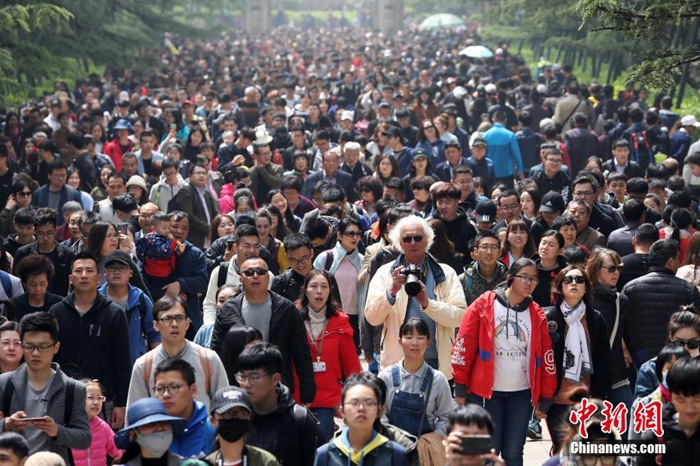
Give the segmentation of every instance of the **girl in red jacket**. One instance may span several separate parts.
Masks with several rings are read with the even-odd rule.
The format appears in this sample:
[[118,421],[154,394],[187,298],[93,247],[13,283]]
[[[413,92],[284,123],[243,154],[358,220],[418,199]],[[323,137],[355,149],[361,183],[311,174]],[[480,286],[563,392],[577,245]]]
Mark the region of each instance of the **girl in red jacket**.
[[123,452],[116,447],[114,439],[115,434],[107,423],[99,417],[105,398],[102,392],[101,386],[97,380],[82,380],[86,387],[86,406],[92,437],[92,441],[88,450],[77,450],[73,449],[72,453],[76,466],[106,466],[108,456],[114,459],[120,458]]
[[519,258],[510,267],[506,284],[483,294],[468,307],[462,320],[452,353],[452,363],[457,404],[464,404],[468,396],[470,402],[484,406],[494,421],[493,446],[509,466],[519,466],[523,464],[523,449],[530,417],[541,398],[551,398],[556,388],[556,375],[551,341],[549,336],[546,315],[530,296],[538,283],[538,273],[535,263],[531,259]]
[[[352,374],[362,372],[353,339],[353,333],[348,316],[342,312],[331,298],[331,282],[329,273],[322,270],[312,270],[306,277],[302,288],[304,292],[299,301],[298,306],[306,326],[307,338],[311,353],[317,390],[314,400],[311,404],[310,409],[320,422],[320,428],[328,440],[333,436],[335,410],[340,404],[344,379]],[[295,389],[295,397],[300,392]]]

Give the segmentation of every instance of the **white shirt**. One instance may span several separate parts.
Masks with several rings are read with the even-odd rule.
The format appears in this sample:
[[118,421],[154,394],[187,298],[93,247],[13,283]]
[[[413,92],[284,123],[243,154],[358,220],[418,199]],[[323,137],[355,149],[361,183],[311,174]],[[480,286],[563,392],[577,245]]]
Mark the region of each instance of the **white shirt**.
[[512,309],[508,309],[495,299],[494,304],[494,384],[493,391],[511,392],[523,390],[530,388],[529,377],[529,366],[532,331],[530,315],[528,311],[517,312]]

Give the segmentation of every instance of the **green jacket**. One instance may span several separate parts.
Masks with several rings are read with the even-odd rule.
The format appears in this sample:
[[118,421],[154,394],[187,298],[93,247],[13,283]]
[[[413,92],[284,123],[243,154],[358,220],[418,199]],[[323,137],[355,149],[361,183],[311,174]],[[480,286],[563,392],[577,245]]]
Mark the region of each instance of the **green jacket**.
[[[247,464],[250,466],[280,466],[280,464],[272,454],[265,450],[249,445],[245,445],[243,451],[244,455],[247,455]],[[206,457],[206,460],[211,464],[215,466],[219,466],[220,450],[216,450]]]
[[508,269],[506,265],[499,261],[496,262],[496,269],[492,279],[488,280],[479,273],[477,260],[466,267],[465,272],[459,275],[459,279],[466,296],[467,305],[471,305],[480,295],[487,291],[494,290],[501,282],[505,281]]

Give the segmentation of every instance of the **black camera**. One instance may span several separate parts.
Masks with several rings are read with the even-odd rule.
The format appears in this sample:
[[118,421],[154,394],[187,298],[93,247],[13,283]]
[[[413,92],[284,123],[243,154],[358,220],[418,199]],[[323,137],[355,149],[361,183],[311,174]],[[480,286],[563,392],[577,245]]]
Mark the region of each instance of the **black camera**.
[[400,273],[406,276],[405,290],[408,295],[414,297],[420,293],[421,289],[421,281],[420,277],[421,273],[420,269],[414,265],[409,264],[403,268],[403,269]]

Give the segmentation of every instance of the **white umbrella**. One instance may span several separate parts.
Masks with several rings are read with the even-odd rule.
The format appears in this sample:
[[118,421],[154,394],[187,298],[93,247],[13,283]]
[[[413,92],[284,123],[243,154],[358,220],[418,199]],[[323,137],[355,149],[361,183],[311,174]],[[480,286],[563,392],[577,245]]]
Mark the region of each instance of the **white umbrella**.
[[449,13],[441,13],[432,15],[425,19],[420,25],[420,29],[441,29],[454,27],[465,26],[464,21],[456,15]]
[[464,55],[471,58],[489,58],[494,56],[494,53],[488,48],[481,45],[473,45],[467,47],[460,51],[460,55]]

